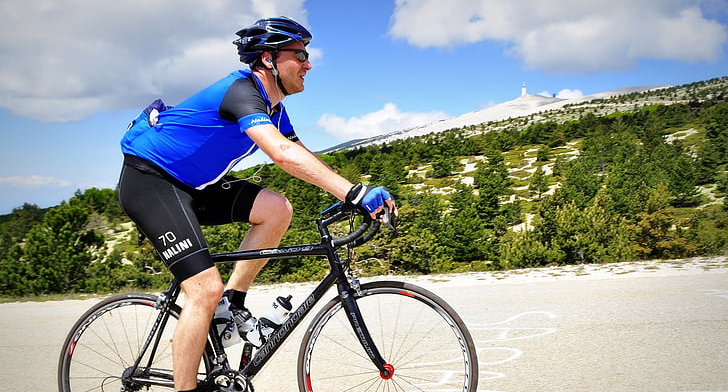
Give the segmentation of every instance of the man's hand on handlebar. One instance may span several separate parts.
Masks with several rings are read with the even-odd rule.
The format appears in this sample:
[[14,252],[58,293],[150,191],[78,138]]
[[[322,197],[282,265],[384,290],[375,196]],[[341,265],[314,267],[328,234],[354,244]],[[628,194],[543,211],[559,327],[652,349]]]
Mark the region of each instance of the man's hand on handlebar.
[[346,197],[345,202],[363,209],[370,215],[372,219],[376,219],[382,212],[386,212],[380,216],[382,220],[391,227],[393,227],[391,223],[391,216],[395,217],[399,215],[393,198],[385,188],[380,186],[376,187],[369,186],[358,183],[351,188]]

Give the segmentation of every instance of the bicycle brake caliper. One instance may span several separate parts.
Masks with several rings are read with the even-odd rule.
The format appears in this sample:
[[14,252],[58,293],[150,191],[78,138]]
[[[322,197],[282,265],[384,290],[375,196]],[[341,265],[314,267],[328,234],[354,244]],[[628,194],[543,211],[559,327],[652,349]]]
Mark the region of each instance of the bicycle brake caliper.
[[356,294],[355,296],[357,297],[361,297],[363,295],[361,290],[360,283],[359,279],[357,278],[351,280],[351,286],[354,290]]
[[349,277],[350,282],[350,286],[354,289],[356,297],[360,297],[363,295],[361,289],[359,280],[360,276],[355,255],[352,247],[347,247],[348,256],[345,264],[348,268],[347,269],[347,274]]
[[167,292],[161,292],[158,296],[155,305],[155,309],[160,310],[164,307],[168,299]]

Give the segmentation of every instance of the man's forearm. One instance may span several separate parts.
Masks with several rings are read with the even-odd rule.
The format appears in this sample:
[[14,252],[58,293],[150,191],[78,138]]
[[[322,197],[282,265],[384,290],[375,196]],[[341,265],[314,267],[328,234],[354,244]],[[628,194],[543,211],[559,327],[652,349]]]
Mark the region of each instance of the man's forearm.
[[275,157],[271,156],[275,164],[291,175],[321,188],[335,196],[340,200],[344,200],[346,195],[353,185],[351,182],[336,173],[327,163],[300,144],[291,143],[287,146],[282,146],[280,154]]

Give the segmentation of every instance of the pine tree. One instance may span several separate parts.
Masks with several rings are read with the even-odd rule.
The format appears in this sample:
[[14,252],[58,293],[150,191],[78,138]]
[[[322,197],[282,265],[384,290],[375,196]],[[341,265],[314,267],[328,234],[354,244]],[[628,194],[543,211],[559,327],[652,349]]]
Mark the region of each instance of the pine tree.
[[671,258],[691,256],[698,247],[689,241],[681,232],[681,223],[677,217],[674,210],[671,206],[671,195],[666,184],[659,184],[653,191],[646,203],[642,212],[637,214],[637,221],[634,228],[637,254],[640,258]]
[[482,259],[485,253],[485,243],[487,236],[484,223],[475,207],[477,199],[469,186],[462,184],[455,185],[456,191],[451,196],[450,212],[442,220],[442,226],[439,232],[441,244],[448,249],[448,254],[454,261],[468,261]]
[[26,265],[28,275],[29,291],[35,294],[72,292],[82,290],[88,269],[104,240],[103,236],[91,231],[86,230],[90,210],[86,206],[72,201],[71,203],[64,203],[50,210],[45,214],[42,224],[35,226],[28,234],[21,262]]
[[481,220],[487,225],[501,212],[501,198],[510,192],[508,188],[513,182],[508,176],[508,170],[505,164],[504,159],[500,152],[494,151],[487,155],[487,161],[482,162],[479,166],[474,175],[474,184],[478,191],[477,208],[477,212]]
[[543,170],[542,166],[538,166],[538,167],[531,177],[528,188],[530,195],[538,201],[540,201],[543,195],[548,189],[547,178]]

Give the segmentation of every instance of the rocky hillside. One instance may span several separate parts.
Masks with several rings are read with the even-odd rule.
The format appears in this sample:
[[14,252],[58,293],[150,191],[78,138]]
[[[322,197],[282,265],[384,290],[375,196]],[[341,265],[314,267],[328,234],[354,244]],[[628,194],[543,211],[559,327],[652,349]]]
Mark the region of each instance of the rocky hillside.
[[467,127],[488,124],[502,124],[510,120],[527,119],[522,125],[544,120],[567,120],[577,118],[586,111],[590,111],[596,115],[606,115],[617,112],[628,112],[647,105],[676,103],[694,101],[726,94],[728,90],[728,76],[704,82],[696,83],[685,86],[643,86],[627,87],[570,99],[563,99],[538,95],[528,95],[490,107],[417,127],[392,132],[388,134],[365,139],[352,140],[322,151],[324,153],[379,144]]

